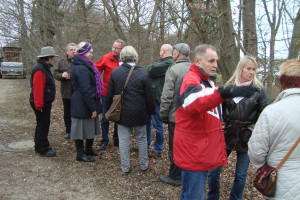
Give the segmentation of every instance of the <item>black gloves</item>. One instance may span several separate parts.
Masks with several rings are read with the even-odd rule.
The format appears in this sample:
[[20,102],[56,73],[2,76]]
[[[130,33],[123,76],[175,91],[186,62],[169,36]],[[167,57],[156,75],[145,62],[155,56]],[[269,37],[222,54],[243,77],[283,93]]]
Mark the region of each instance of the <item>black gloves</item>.
[[162,117],[161,119],[163,123],[168,124],[169,120],[168,122],[168,117]]
[[252,86],[238,86],[240,87],[234,86],[228,86],[230,87],[222,88],[218,88],[218,90],[223,98],[232,98],[240,96],[243,97],[249,97],[253,95],[257,89],[258,88],[256,88]]

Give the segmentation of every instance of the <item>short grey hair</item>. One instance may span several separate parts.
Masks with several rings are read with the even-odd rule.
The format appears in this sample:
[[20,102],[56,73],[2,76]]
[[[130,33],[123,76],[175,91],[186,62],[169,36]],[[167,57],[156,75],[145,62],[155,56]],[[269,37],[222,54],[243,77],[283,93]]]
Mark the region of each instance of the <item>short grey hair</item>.
[[123,49],[126,45],[126,42],[125,41],[121,39],[118,39],[113,42],[115,43],[116,42],[121,44]]
[[126,63],[127,62],[132,62],[137,63],[138,61],[138,55],[136,51],[133,46],[125,46],[122,50],[120,54],[120,58],[122,62]]
[[66,47],[66,51],[68,51],[71,45],[72,46],[76,46],[74,47],[78,46],[74,43],[69,43]]
[[196,57],[200,59],[202,59],[205,55],[208,49],[210,49],[216,52],[217,52],[216,48],[214,46],[207,44],[202,44],[197,46],[196,46],[194,50],[194,57]]

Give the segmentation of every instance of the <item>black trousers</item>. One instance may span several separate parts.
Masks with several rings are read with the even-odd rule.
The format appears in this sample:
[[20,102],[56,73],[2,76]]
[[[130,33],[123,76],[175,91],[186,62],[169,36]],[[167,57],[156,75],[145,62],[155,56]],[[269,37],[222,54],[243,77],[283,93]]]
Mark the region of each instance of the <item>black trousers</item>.
[[169,151],[168,153],[170,161],[169,177],[173,179],[177,180],[181,179],[181,169],[177,166],[175,164],[173,158],[173,142],[174,138],[175,124],[174,122],[170,122],[168,123],[169,139]]
[[70,133],[71,129],[71,99],[62,99],[63,103],[64,111],[64,121],[66,129],[66,133]]
[[36,118],[36,123],[37,121],[34,138],[35,146],[35,151],[38,153],[42,154],[51,149],[50,144],[48,140],[48,136],[50,124],[50,119],[52,103],[45,103],[42,111],[35,109],[34,103],[32,101],[31,103],[31,107],[33,108]]

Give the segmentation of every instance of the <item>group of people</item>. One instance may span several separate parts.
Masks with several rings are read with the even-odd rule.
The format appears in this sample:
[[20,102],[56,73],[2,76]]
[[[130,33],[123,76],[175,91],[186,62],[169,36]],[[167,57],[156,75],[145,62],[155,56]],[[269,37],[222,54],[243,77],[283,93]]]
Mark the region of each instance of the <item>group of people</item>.
[[[37,125],[35,132],[35,151],[42,156],[51,157],[57,155],[48,142],[51,107],[55,97],[55,78],[61,82],[61,91],[64,109],[64,118],[66,129],[65,138],[74,140],[77,151],[76,161],[93,162],[92,156],[97,156],[102,154],[93,150],[94,136],[100,134],[99,114],[102,113],[102,137],[100,149],[104,150],[108,147],[109,139],[108,135],[109,123],[105,116],[113,101],[113,96],[124,92],[120,120],[114,124],[114,145],[119,147],[122,172],[127,173],[131,171],[130,158],[131,134],[133,130],[138,146],[140,170],[145,171],[149,168],[148,157],[160,157],[164,146],[164,132],[163,123],[168,124],[169,148],[168,152],[170,163],[168,175],[158,177],[161,182],[176,186],[182,185],[181,199],[204,199],[207,180],[209,188],[206,199],[219,199],[220,183],[220,176],[223,166],[227,166],[227,159],[233,150],[237,153],[235,176],[229,199],[242,199],[250,160],[256,168],[266,164],[276,166],[299,135],[300,126],[296,122],[299,116],[299,107],[295,103],[299,102],[300,86],[300,68],[299,59],[291,60],[284,63],[280,72],[280,81],[283,91],[272,105],[268,106],[269,100],[263,84],[257,79],[256,72],[258,64],[254,57],[244,56],[239,62],[232,77],[228,80],[224,87],[215,87],[215,81],[219,58],[215,47],[205,44],[198,45],[194,50],[193,63],[190,59],[190,46],[184,42],[175,45],[163,44],[160,49],[160,60],[144,68],[138,65],[138,55],[133,46],[126,46],[123,40],[118,39],[113,44],[112,51],[94,64],[91,60],[93,49],[90,43],[82,42],[77,45],[71,43],[67,45],[67,58],[61,60],[55,69],[53,78],[50,68],[56,55],[52,47],[43,47],[31,75],[31,87],[30,102],[36,116]],[[296,166],[300,165],[299,148],[290,157],[286,167],[282,167],[278,172],[278,187],[287,179],[300,190],[297,180],[300,176]],[[276,199],[282,199],[289,192],[290,198],[299,196],[297,192],[280,188],[276,194]],[[154,151],[150,150],[152,133],[152,125],[156,133]],[[129,73],[131,74],[125,88],[124,85]]]

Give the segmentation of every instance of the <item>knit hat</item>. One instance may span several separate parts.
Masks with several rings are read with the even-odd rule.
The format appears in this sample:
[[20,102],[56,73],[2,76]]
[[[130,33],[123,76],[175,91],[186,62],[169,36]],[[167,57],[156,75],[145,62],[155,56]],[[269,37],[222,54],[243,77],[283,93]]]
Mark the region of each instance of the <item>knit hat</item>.
[[181,53],[186,56],[189,56],[190,50],[190,48],[188,44],[184,43],[179,43],[177,44],[173,47],[173,48],[177,50]]
[[58,56],[55,52],[53,47],[49,46],[45,46],[47,47],[42,47],[41,49],[41,53],[38,57],[37,55],[38,58],[45,57],[54,56]]
[[81,49],[78,49],[78,54],[83,55],[84,55],[92,50],[92,48],[91,44],[87,42]]

